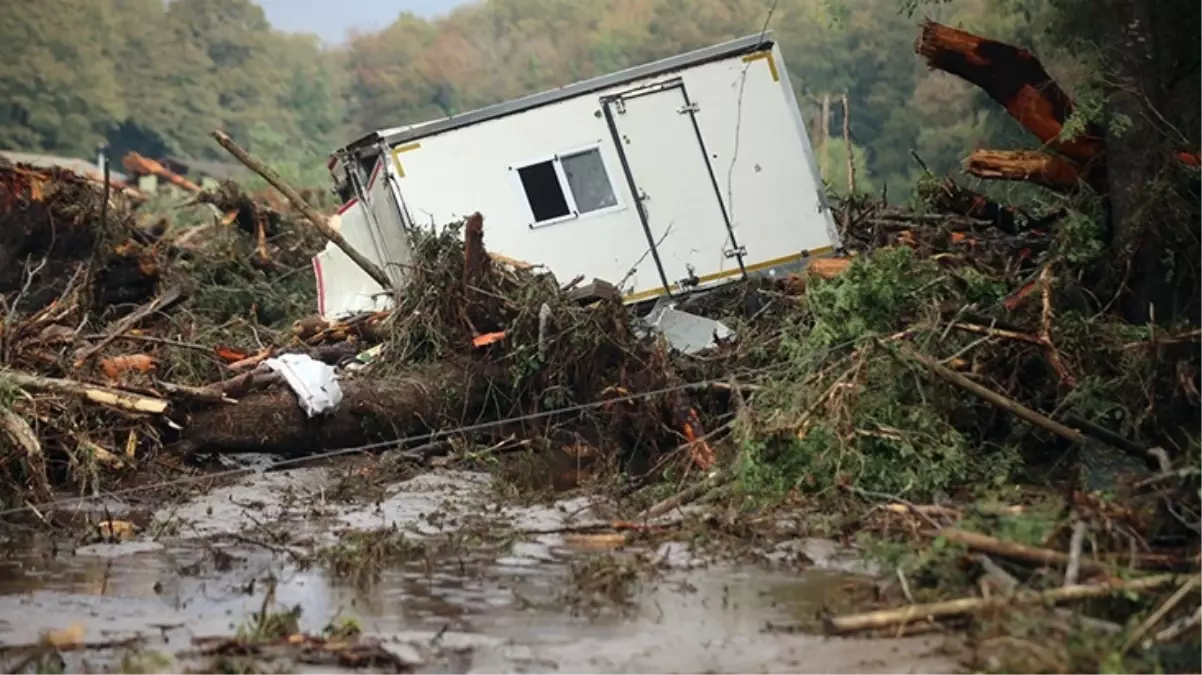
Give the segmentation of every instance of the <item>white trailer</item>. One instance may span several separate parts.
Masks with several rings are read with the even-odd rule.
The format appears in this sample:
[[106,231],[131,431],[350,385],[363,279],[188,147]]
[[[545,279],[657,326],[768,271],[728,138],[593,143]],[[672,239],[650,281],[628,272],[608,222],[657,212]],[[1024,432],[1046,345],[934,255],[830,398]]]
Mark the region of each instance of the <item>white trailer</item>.
[[[401,289],[410,253],[407,233],[414,227],[440,226],[479,211],[485,216],[485,243],[491,252],[545,266],[563,281],[581,275],[620,285],[627,303],[690,292],[754,274],[773,274],[802,267],[811,257],[830,255],[841,246],[808,136],[778,45],[766,32],[456,116],[371,133],[334,153],[330,167],[344,202],[339,229],[356,248],[385,268]],[[322,315],[333,316],[388,306],[379,286],[331,245],[315,259]]]

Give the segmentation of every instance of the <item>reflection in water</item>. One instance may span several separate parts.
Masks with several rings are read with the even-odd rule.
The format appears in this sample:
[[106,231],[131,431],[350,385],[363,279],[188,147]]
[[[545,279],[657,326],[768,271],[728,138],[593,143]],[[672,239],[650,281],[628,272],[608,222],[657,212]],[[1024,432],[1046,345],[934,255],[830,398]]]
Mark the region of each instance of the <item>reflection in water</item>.
[[[720,672],[851,672],[948,671],[954,664],[923,656],[923,642],[830,640],[772,628],[806,623],[850,579],[846,573],[819,570],[775,571],[753,567],[689,567],[688,551],[676,546],[668,559],[682,564],[638,585],[630,612],[575,613],[563,600],[573,584],[568,562],[605,553],[570,550],[559,537],[543,536],[520,541],[502,551],[477,552],[385,570],[370,587],[333,582],[317,567],[298,569],[291,559],[245,543],[223,549],[196,539],[146,551],[146,542],[56,552],[43,540],[8,546],[8,556],[0,562],[0,641],[7,644],[36,641],[40,632],[82,621],[89,641],[138,634],[168,636],[170,643],[156,648],[172,652],[187,646],[191,636],[228,634],[260,607],[267,578],[276,578],[276,600],[283,606],[301,606],[301,629],[318,633],[336,614],[355,617],[365,632],[431,645],[472,647],[470,659],[429,665],[436,670],[491,672],[539,671]],[[426,481],[426,490],[401,490],[373,512],[340,515],[338,521],[379,523],[404,514],[429,514],[433,503],[445,508],[449,491],[463,493],[463,485],[443,479]],[[509,513],[513,521],[546,528],[548,516],[531,511]],[[579,510],[575,507],[549,511],[560,514]],[[664,559],[668,548],[651,553]]]

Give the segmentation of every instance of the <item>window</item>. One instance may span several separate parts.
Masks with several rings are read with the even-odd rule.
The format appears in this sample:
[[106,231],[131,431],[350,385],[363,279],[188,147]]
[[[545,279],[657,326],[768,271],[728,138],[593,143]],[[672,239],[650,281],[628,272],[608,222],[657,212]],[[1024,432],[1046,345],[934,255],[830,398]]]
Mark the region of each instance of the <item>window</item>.
[[567,216],[571,213],[565,194],[561,187],[553,160],[551,160],[521,168],[518,172],[536,223]]
[[594,212],[618,206],[618,200],[603,159],[598,148],[593,148],[557,156],[517,168],[518,175],[535,223],[543,223]]
[[608,177],[603,160],[598,149],[594,148],[586,151],[565,156],[560,158],[567,181],[579,213],[587,213],[617,205],[617,199]]

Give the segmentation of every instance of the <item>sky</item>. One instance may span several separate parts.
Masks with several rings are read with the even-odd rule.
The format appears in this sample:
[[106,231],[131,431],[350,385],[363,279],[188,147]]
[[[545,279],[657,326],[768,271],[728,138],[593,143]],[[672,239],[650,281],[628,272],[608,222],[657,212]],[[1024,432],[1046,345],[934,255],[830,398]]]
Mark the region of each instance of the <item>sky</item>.
[[350,29],[377,30],[388,25],[402,12],[409,11],[427,18],[444,14],[471,0],[257,0],[273,26],[284,31],[315,33],[327,42],[334,44],[344,41]]

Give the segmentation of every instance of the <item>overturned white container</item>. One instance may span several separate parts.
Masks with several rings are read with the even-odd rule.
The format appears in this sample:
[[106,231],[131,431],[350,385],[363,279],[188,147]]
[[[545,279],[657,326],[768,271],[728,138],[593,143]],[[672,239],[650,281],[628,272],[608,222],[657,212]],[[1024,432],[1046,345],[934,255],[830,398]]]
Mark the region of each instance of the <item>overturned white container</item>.
[[[329,165],[343,200],[339,229],[355,248],[383,267],[402,293],[413,228],[440,226],[479,211],[484,215],[488,250],[515,259],[546,265],[560,280],[582,275],[622,284],[625,303],[687,293],[752,275],[800,269],[813,257],[829,255],[841,245],[779,45],[766,32],[449,118],[373,132],[336,151]],[[392,299],[332,244],[314,260],[322,314],[328,318],[387,307]]]

